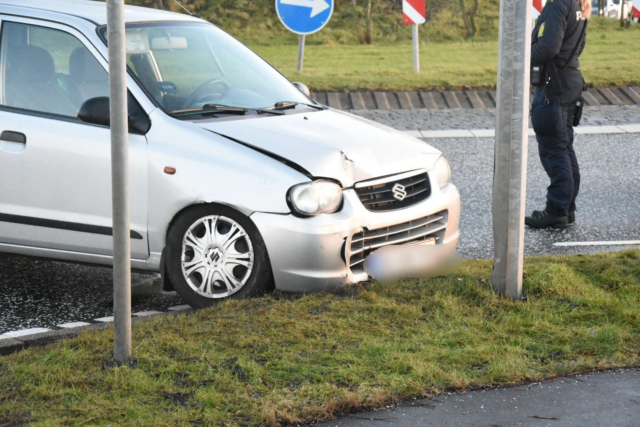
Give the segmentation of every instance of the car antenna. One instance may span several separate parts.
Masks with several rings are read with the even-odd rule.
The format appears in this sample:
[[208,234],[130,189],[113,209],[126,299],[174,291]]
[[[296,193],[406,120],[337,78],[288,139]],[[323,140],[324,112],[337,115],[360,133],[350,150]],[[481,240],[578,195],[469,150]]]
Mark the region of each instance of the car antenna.
[[179,6],[186,12],[191,16],[195,17],[200,18],[200,16],[192,13],[183,5],[177,0],[174,0],[175,3]]

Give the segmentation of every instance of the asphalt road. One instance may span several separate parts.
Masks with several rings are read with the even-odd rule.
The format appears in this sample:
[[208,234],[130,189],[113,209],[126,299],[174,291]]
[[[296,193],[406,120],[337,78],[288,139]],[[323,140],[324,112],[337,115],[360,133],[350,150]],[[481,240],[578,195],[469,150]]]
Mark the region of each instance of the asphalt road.
[[[113,315],[112,278],[112,270],[108,268],[94,267],[42,260],[0,255],[0,334],[5,332],[33,328],[53,328],[57,325],[66,323],[88,321]],[[132,312],[141,312],[151,310],[163,311],[170,307],[184,304],[179,297],[172,294],[167,295],[163,294],[157,275],[132,274]]]
[[[576,147],[583,171],[583,190],[578,201],[578,224],[572,228],[562,231],[527,231],[525,241],[526,255],[574,253],[584,253],[607,250],[620,250],[622,246],[564,247],[553,246],[557,242],[606,241],[640,239],[640,223],[636,220],[640,203],[640,172],[636,167],[640,162],[640,138],[636,135],[593,135],[579,137]],[[112,315],[112,277],[109,269],[19,258],[10,256],[0,256],[0,334],[8,331],[38,327],[50,328],[62,323],[84,321]],[[460,190],[463,201],[459,252],[466,258],[492,258],[491,196],[493,161],[493,139],[454,139],[428,140],[431,144],[442,150],[452,165],[454,181]],[[178,296],[162,294],[157,277],[136,274],[133,278],[133,311],[164,310],[183,303]],[[530,144],[527,211],[543,207],[547,179],[537,157],[535,139]]]
[[494,426],[527,426],[536,427],[551,426],[574,427],[640,427],[640,370],[619,370],[599,374],[583,375],[567,379],[500,389],[475,391],[464,394],[445,394],[432,399],[407,402],[395,407],[350,416],[344,419],[324,423],[320,426],[330,427],[401,426],[406,427],[475,426],[479,427]]
[[[542,231],[526,229],[525,237],[525,255],[588,253],[622,249],[627,246],[604,246],[558,247],[553,244],[560,242],[583,242],[640,240],[640,224],[637,220],[640,210],[640,173],[635,165],[640,164],[640,139],[637,134],[617,135],[582,135],[577,137],[575,147],[581,168],[582,188],[577,201],[577,223],[571,229]],[[430,144],[440,149],[451,164],[454,183],[458,186],[462,201],[460,252],[465,258],[489,258],[493,256],[492,236],[491,199],[493,180],[493,138],[477,138],[428,140]],[[546,189],[549,181],[539,161],[535,138],[530,138],[529,145],[526,212],[544,208],[546,201]]]

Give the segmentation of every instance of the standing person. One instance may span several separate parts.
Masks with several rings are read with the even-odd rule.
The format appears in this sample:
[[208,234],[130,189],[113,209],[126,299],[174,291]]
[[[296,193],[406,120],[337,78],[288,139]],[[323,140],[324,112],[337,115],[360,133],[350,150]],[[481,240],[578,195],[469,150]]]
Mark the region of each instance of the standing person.
[[[534,211],[531,217],[526,217],[525,222],[530,228],[564,228],[575,221],[576,201],[580,186],[580,173],[578,161],[573,147],[574,137],[573,127],[578,125],[582,112],[581,96],[585,86],[578,59],[586,46],[586,30],[591,11],[591,0],[548,0],[539,18],[532,37],[531,62],[534,70],[541,70],[542,76],[539,80],[535,91],[531,113],[534,130],[536,134],[541,162],[550,179],[550,184],[547,190],[547,199],[546,208],[542,211]],[[535,77],[535,73],[532,72],[532,84]]]

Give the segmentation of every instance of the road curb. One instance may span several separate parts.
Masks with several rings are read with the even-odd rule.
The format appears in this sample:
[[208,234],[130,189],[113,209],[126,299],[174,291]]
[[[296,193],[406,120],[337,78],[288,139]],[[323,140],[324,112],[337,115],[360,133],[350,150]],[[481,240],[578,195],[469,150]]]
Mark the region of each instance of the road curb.
[[[312,98],[320,103],[339,110],[385,110],[408,109],[452,109],[456,108],[469,109],[481,109],[496,108],[496,93],[494,89],[482,90],[438,91],[385,92],[377,91],[369,92],[365,91],[347,92],[312,92]],[[585,106],[611,106],[640,105],[640,87],[593,88],[584,93]]]
[[[103,321],[95,318],[94,323],[78,322],[84,325],[70,328],[59,324],[60,329],[50,330],[43,332],[28,333],[30,331],[40,331],[42,328],[28,330],[7,332],[0,335],[0,356],[6,356],[28,348],[45,346],[52,343],[65,339],[73,338],[86,331],[106,329],[112,325],[113,321]],[[145,312],[132,314],[132,323],[137,323],[159,317],[167,317],[176,316],[193,312],[194,310],[184,306],[170,307],[167,312]]]
[[19,351],[23,349],[25,345],[23,342],[16,339],[10,338],[0,339],[0,356],[8,355]]

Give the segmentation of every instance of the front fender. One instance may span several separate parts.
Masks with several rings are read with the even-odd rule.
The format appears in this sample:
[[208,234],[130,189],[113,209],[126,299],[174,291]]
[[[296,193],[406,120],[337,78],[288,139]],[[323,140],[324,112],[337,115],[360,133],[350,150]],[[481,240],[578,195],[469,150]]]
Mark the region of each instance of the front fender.
[[[219,203],[229,205],[249,216],[255,212],[265,212],[286,214],[291,213],[286,201],[286,193],[293,185],[310,181],[308,177],[275,159],[221,136],[198,127],[188,122],[183,122],[167,116],[159,110],[150,115],[153,125],[147,136],[149,144],[149,216],[148,227],[150,252],[160,253],[164,247],[169,225],[176,214],[191,205],[202,203]],[[177,171],[172,176],[164,172],[167,166]]]

